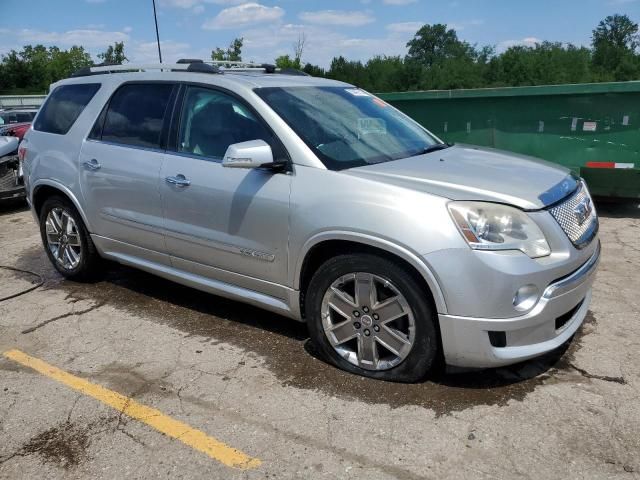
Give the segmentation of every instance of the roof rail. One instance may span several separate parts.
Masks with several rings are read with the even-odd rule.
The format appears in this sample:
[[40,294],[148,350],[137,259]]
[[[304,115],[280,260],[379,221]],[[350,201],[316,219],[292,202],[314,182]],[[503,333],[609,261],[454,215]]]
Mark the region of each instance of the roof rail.
[[159,64],[105,64],[95,65],[91,67],[85,67],[73,73],[70,77],[77,77],[120,72],[129,72],[153,70],[174,71],[184,71],[198,73],[221,73],[220,69],[215,66],[206,64],[200,60],[189,60],[183,59],[175,64],[157,63]]
[[263,70],[267,73],[276,73],[276,66],[272,64],[264,63],[259,64],[254,62],[234,61],[214,60],[216,61],[208,61],[203,63],[225,68],[223,70],[230,71],[240,71],[245,72],[250,71]]
[[237,61],[204,61],[200,59],[180,59],[174,64],[160,63],[138,64],[114,64],[104,63],[82,68],[73,73],[70,77],[77,77],[120,72],[129,72],[153,70],[170,71],[170,72],[183,71],[197,73],[251,72],[262,71],[269,74],[279,73],[289,75],[309,76],[304,71],[290,68],[278,69],[274,64]]
[[302,70],[297,69],[293,68],[282,68],[284,69],[279,69],[277,73],[284,74],[284,75],[301,76],[312,76]]

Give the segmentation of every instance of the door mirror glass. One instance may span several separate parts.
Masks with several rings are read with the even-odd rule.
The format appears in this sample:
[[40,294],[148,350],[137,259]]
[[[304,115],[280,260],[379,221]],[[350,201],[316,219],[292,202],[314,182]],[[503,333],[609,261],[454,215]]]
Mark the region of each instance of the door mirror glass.
[[268,166],[272,166],[274,162],[273,154],[270,146],[264,140],[252,140],[244,142],[232,144],[227,148],[223,158],[222,165],[229,168],[256,168]]

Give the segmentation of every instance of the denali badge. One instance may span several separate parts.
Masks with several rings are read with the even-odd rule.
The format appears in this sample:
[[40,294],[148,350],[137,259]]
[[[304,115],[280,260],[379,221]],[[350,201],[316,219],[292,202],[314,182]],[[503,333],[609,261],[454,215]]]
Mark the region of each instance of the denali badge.
[[593,208],[591,201],[589,197],[584,197],[573,210],[579,225],[582,225],[588,219],[591,214]]

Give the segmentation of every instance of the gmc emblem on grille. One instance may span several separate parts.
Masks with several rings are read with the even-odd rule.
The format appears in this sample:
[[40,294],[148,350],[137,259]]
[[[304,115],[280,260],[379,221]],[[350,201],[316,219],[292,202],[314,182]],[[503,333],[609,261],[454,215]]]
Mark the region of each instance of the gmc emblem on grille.
[[575,214],[577,221],[579,225],[583,225],[585,221],[590,217],[593,208],[591,201],[589,197],[585,197],[574,207],[573,212]]

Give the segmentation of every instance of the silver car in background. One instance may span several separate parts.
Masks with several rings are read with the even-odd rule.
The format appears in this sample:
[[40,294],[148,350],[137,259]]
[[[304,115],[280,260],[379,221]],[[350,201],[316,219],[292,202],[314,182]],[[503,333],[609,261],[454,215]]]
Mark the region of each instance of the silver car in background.
[[214,294],[246,302],[307,323],[311,338],[324,358],[349,372],[386,380],[410,382],[422,379],[440,360],[462,367],[493,367],[523,361],[559,347],[575,333],[585,319],[600,251],[597,216],[585,183],[565,169],[531,158],[470,146],[449,146],[376,96],[345,83],[276,71],[268,65],[224,68],[186,60],[175,65],[94,67],[53,85],[50,94],[21,145],[29,203],[40,226],[46,253],[60,273],[73,280],[87,279],[99,271],[100,258],[111,259]]

